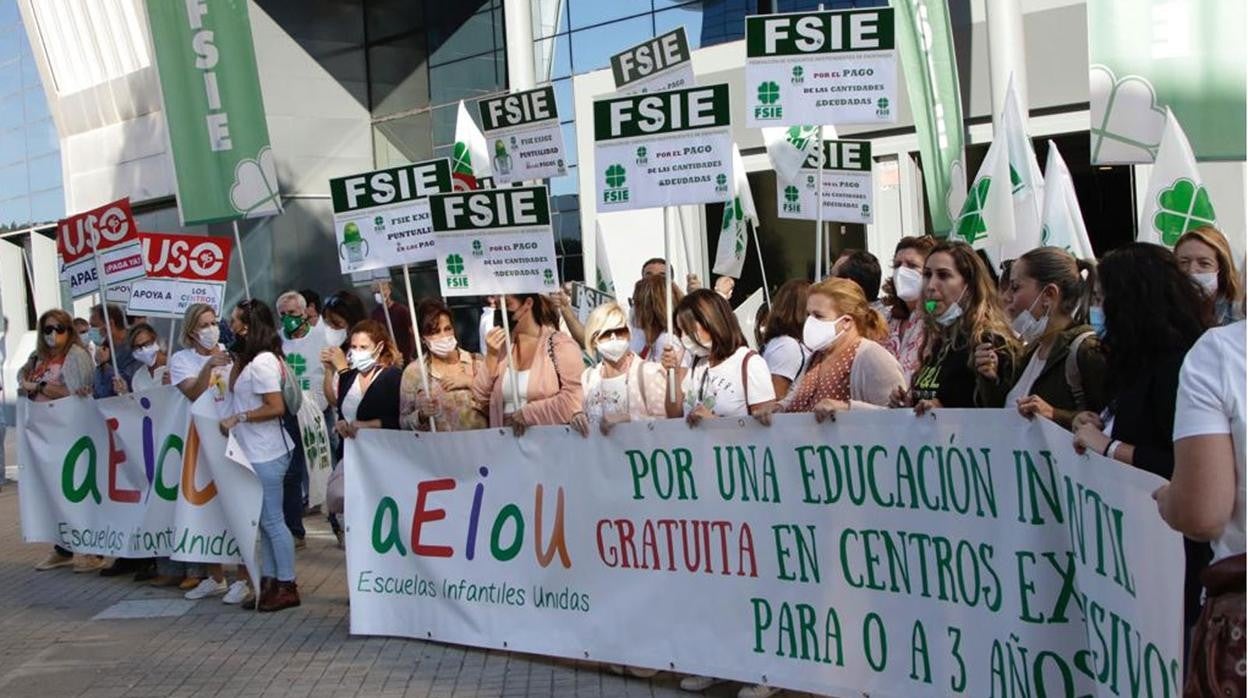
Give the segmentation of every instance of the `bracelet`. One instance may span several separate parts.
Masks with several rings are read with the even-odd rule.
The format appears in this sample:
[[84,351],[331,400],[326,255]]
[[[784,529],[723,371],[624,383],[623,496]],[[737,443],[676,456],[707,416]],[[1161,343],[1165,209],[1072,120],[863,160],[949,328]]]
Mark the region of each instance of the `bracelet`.
[[1105,458],[1115,458],[1112,454],[1116,453],[1116,450],[1119,445],[1121,445],[1121,442],[1117,440],[1111,440],[1107,445],[1105,449],[1102,454]]
[[336,371],[337,375],[341,376],[351,371],[350,367],[346,367],[339,369]]
[[245,411],[237,413],[236,418],[238,422],[248,422],[249,420],[247,412]]

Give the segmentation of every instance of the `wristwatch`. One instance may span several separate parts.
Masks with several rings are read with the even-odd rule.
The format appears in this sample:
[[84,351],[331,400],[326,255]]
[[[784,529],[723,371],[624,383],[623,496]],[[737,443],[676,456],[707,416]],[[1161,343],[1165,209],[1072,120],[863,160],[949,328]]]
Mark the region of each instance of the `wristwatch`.
[[248,415],[246,411],[244,411],[237,414],[236,418],[238,422],[248,422]]

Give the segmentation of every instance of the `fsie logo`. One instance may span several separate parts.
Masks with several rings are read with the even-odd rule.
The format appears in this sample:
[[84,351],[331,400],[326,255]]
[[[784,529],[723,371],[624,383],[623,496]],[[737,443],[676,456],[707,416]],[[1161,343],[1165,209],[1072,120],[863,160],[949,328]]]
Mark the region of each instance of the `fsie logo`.
[[448,288],[466,289],[469,288],[469,281],[468,276],[464,273],[465,269],[464,263],[461,255],[453,253],[446,257],[446,263],[447,275],[446,284]]
[[782,107],[779,103],[780,97],[780,87],[775,81],[767,80],[759,84],[756,91],[756,95],[759,106],[754,107],[754,118],[762,120],[774,120],[782,117]]
[[625,187],[626,181],[626,172],[621,164],[611,164],[605,169],[604,176],[606,187],[603,193],[603,203],[622,203],[629,201],[629,190]]

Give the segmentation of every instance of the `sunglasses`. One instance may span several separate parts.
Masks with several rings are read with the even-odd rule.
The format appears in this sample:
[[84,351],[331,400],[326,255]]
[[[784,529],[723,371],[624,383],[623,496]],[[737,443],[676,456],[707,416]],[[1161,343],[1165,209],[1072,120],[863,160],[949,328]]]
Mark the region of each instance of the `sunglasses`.
[[43,327],[42,331],[44,335],[58,334],[64,334],[68,329],[65,325],[56,324],[54,325],[47,325]]

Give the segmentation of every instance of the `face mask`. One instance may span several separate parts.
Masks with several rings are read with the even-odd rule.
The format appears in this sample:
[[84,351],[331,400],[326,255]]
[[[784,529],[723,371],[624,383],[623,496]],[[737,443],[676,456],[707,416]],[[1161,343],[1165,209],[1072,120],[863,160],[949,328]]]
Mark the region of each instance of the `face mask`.
[[306,320],[301,316],[283,315],[281,319],[282,323],[283,329],[288,338],[294,338],[294,334],[305,324]]
[[1033,316],[1032,311],[1040,299],[1038,295],[1030,307],[1015,318],[1012,324],[1014,330],[1024,343],[1030,343],[1042,336],[1046,330],[1051,310],[1043,317],[1038,319]]
[[341,329],[333,329],[326,324],[325,335],[327,346],[341,346],[346,341],[347,335],[347,330],[345,327]]
[[380,292],[374,292],[373,297],[376,304],[380,305],[384,305],[384,298]]
[[923,279],[920,271],[902,265],[895,270],[893,279],[895,292],[898,298],[909,303],[919,298],[922,288]]
[[153,343],[137,349],[132,352],[132,355],[144,365],[150,368],[155,362],[160,349],[157,344]]
[[457,339],[452,335],[445,337],[428,341],[429,348],[432,353],[440,357],[446,357],[456,350],[457,346]]
[[236,354],[242,354],[246,347],[246,341],[244,335],[236,335],[229,347],[229,352]]
[[1103,307],[1094,305],[1089,307],[1088,314],[1088,323],[1100,338],[1104,338],[1106,332],[1105,319],[1105,315]]
[[[962,316],[963,312],[960,302],[965,293],[965,286],[963,291],[955,302],[950,305],[941,315],[935,318],[938,323],[944,327],[950,326]],[[933,313],[938,304],[936,300],[930,299],[925,302],[925,309],[929,314]]]
[[363,350],[351,349],[348,356],[348,361],[352,369],[362,373],[370,370],[376,365],[377,357],[373,352]]
[[628,340],[620,338],[598,341],[597,347],[600,354],[607,360],[611,362],[617,362],[628,352]]
[[210,350],[216,347],[220,339],[220,328],[214,324],[213,326],[202,328],[197,332],[197,340],[203,349]]
[[685,349],[696,357],[705,357],[710,354],[710,350],[691,338],[689,335],[684,335],[681,340]]
[[99,328],[91,327],[87,334],[87,342],[98,346],[103,344],[103,336]]
[[[55,349],[57,341],[57,336],[54,332],[53,334],[44,334],[43,339],[46,345]],[[3,335],[0,335],[0,342],[4,341],[3,340]]]
[[1219,289],[1219,284],[1216,272],[1203,272],[1199,273],[1194,273],[1189,276],[1202,288],[1206,296],[1214,297]]
[[833,320],[824,320],[808,315],[803,328],[803,343],[811,350],[817,352],[830,347],[844,334],[838,327],[841,320],[849,316],[843,315]]

